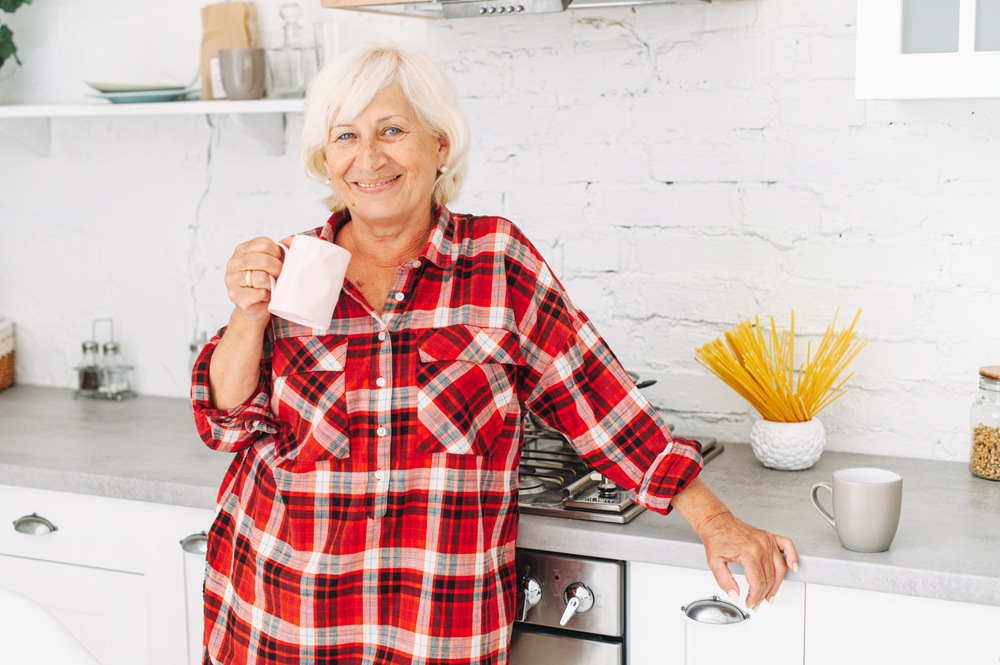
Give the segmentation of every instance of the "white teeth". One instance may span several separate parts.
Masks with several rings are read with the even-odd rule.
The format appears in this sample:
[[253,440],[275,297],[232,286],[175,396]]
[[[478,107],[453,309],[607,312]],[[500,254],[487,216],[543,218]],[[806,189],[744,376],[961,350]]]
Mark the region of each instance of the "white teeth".
[[365,189],[378,187],[389,183],[396,179],[398,176],[393,177],[380,182],[372,184],[366,184],[359,182],[356,184],[361,188],[365,188]]

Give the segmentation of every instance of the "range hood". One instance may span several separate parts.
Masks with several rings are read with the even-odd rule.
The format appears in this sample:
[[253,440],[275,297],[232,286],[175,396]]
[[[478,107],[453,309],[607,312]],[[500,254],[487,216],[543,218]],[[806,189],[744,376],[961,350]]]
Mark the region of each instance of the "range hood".
[[615,7],[660,4],[693,4],[707,0],[426,0],[415,2],[398,2],[391,0],[320,0],[323,7],[432,18],[487,18],[512,14],[519,15],[562,12],[568,9]]

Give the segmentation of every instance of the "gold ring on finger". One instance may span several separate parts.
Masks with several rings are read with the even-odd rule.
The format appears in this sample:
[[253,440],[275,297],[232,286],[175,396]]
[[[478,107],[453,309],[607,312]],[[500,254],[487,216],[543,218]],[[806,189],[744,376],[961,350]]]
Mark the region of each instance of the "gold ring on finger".
[[248,269],[245,273],[245,280],[247,288],[253,288],[252,277],[252,271]]

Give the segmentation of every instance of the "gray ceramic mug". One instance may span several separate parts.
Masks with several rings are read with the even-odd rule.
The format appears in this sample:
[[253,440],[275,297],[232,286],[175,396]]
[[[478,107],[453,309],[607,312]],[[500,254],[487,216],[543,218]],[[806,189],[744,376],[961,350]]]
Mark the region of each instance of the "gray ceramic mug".
[[[813,505],[837,532],[843,546],[852,551],[872,553],[885,551],[889,548],[897,529],[901,510],[902,478],[899,474],[886,470],[873,468],[850,468],[836,471],[833,475],[833,485],[818,483],[812,487],[811,498]],[[833,514],[829,513],[818,501],[818,492],[821,487],[830,491],[833,499]]]
[[219,49],[219,63],[223,86],[228,99],[235,100],[260,99],[264,94],[266,75],[265,52],[263,48],[232,48],[234,49]]

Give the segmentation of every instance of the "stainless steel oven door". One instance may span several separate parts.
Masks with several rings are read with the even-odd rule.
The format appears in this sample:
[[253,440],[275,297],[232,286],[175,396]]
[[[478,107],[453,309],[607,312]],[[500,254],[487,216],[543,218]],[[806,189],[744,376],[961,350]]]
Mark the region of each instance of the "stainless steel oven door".
[[577,637],[536,631],[515,623],[510,648],[509,665],[624,665],[623,647],[621,643],[588,638],[584,635]]

